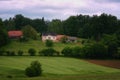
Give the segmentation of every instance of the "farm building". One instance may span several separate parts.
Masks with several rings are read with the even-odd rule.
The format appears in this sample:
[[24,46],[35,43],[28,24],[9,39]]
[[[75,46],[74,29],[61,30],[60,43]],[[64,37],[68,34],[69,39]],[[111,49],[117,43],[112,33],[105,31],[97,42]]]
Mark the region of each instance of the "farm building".
[[8,34],[9,38],[21,38],[23,36],[23,32],[21,31],[8,31]]
[[62,38],[65,37],[67,38],[67,42],[76,42],[77,41],[77,37],[73,37],[64,35],[59,35],[58,33],[58,35],[54,33],[46,33],[42,34],[42,41],[45,42],[47,40],[52,40],[53,42],[57,42],[61,41]]
[[66,35],[58,35],[55,33],[43,33],[42,36],[42,40],[43,42],[47,40],[52,40],[54,42],[58,42],[62,39],[61,38],[65,36]]

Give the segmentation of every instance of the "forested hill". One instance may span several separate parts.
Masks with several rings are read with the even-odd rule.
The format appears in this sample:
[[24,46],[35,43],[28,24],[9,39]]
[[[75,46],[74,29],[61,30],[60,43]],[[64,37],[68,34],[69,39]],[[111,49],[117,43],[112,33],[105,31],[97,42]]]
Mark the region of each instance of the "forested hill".
[[24,26],[29,25],[30,25],[34,28],[35,28],[37,32],[41,33],[48,32],[54,32],[59,34],[63,34],[73,36],[85,38],[89,38],[100,39],[103,34],[112,34],[116,33],[119,34],[120,32],[120,20],[115,16],[108,14],[107,14],[104,13],[99,16],[95,15],[94,16],[84,15],[71,16],[67,19],[62,21],[62,20],[57,19],[53,19],[52,21],[45,20],[44,17],[40,19],[39,18],[37,19],[32,19],[25,17],[21,14],[16,15],[12,18],[7,19],[1,22],[6,30],[8,31],[11,30],[21,30]]

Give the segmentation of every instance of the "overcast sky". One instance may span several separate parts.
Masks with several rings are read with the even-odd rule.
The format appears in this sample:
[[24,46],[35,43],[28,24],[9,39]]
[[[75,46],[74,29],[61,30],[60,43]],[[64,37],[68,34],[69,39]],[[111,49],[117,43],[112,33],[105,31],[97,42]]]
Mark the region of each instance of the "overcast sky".
[[61,19],[63,20],[67,18],[72,15],[77,15],[81,14],[86,15],[91,15],[95,14],[100,15],[101,13],[105,13],[114,15],[118,17],[120,20],[120,0],[0,0],[0,16],[2,19],[6,19],[7,18],[12,17],[17,14],[22,14],[26,17],[33,18],[40,18],[44,17],[44,18],[49,20],[54,19]]

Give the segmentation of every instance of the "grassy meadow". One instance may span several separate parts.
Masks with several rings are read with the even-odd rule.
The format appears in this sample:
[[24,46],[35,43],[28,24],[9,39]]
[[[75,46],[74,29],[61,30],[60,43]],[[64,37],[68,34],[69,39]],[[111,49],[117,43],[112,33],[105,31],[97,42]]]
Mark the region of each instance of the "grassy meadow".
[[[59,57],[41,57],[37,56],[33,57],[27,56],[19,57],[21,56],[8,57],[4,56],[2,57],[1,55],[0,60],[0,79],[5,80],[37,80],[74,80],[72,79],[79,80],[102,80],[108,79],[106,80],[119,80],[120,78],[120,69],[110,68],[97,65],[87,62],[83,60],[71,58]],[[29,66],[32,61],[34,61],[37,60],[42,64],[42,68],[43,72],[42,77],[38,77],[30,78],[26,77],[24,72],[25,68]],[[9,78],[9,76],[12,76],[12,78]],[[108,76],[110,77],[107,77]]]

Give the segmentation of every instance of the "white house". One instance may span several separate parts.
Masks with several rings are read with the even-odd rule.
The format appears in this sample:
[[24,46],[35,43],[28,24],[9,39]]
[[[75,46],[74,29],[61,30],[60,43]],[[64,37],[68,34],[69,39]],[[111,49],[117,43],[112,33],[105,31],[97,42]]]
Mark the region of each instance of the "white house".
[[60,40],[64,37],[67,37],[67,42],[76,42],[77,41],[77,37],[73,37],[64,35],[58,35],[54,33],[43,33],[42,36],[42,41],[45,42],[47,40],[52,40],[53,42],[57,42],[62,41]]
[[57,40],[57,34],[53,33],[43,33],[42,36],[42,40],[43,42],[47,40],[52,40],[54,42],[58,41]]

